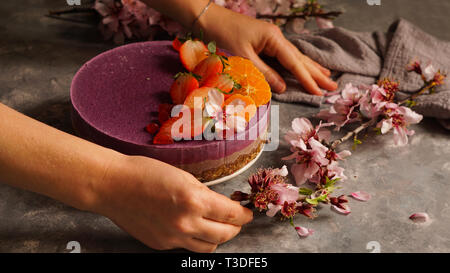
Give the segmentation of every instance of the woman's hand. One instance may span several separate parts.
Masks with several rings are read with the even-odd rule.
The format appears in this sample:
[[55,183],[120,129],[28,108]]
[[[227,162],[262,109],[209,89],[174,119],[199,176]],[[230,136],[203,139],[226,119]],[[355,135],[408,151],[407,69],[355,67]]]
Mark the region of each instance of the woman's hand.
[[233,238],[240,232],[241,226],[252,220],[252,212],[238,203],[209,189],[188,173],[164,163],[149,158],[136,156],[132,157],[124,156],[111,163],[102,182],[97,186],[98,202],[93,210],[108,217],[120,227],[145,244],[154,249],[163,250],[175,248],[183,248],[198,252],[213,252],[218,245]]
[[286,85],[284,81],[278,73],[261,60],[258,54],[263,53],[272,57],[276,57],[285,68],[292,73],[309,93],[317,95],[323,95],[319,87],[331,91],[337,89],[337,84],[330,79],[330,71],[304,55],[291,43],[286,39],[280,30],[276,25],[240,14],[214,4],[209,7],[209,8],[199,19],[195,26],[198,33],[200,29],[205,33],[206,39],[216,41],[219,46],[231,51],[233,54],[249,58],[264,74],[267,80],[275,92],[281,93],[285,91]]

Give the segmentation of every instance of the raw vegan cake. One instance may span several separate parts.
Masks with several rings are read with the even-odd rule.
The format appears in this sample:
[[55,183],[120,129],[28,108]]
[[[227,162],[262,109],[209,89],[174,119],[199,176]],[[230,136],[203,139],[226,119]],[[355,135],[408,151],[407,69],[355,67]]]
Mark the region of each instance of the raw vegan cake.
[[[174,82],[174,75],[185,70],[178,54],[169,41],[152,42],[136,43],[116,48],[101,54],[83,65],[74,77],[71,88],[72,114],[73,125],[78,135],[97,144],[114,149],[127,155],[141,155],[160,160],[190,172],[201,181],[211,181],[234,173],[251,161],[259,154],[265,142],[270,106],[270,102],[258,101],[256,114],[248,120],[245,129],[235,133],[233,139],[215,140],[186,140],[176,141],[170,144],[154,144],[155,135],[150,134],[144,127],[158,119],[158,113],[161,104],[173,103],[169,90]],[[236,93],[242,94],[250,90],[251,85],[243,75],[247,73],[241,64],[242,73],[238,71],[227,71],[234,78],[242,74]],[[239,58],[231,62],[245,61]]]

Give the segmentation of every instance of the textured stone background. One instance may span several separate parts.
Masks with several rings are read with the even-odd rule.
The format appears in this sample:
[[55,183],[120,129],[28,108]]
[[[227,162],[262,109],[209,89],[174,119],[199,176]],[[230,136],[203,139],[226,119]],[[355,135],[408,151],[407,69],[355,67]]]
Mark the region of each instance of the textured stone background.
[[[419,126],[415,126],[416,134],[407,148],[394,148],[390,137],[375,137],[365,142],[346,162],[348,180],[342,193],[363,190],[373,194],[373,199],[366,203],[351,200],[352,213],[345,217],[332,212],[325,206],[320,209],[320,217],[312,221],[302,217],[296,219],[296,224],[316,229],[315,235],[305,239],[299,239],[289,224],[255,213],[255,221],[244,227],[241,234],[233,240],[219,247],[217,252],[368,252],[365,245],[371,241],[379,241],[382,252],[450,252],[450,206],[447,198],[450,194],[450,143],[449,133],[441,128],[434,120],[426,119]],[[57,21],[46,17],[47,10],[65,6],[65,1],[39,0],[19,0],[0,2],[0,101],[24,113],[65,131],[72,133],[70,118],[69,88],[72,77],[82,64],[96,55],[113,47],[110,43],[104,42],[92,25]],[[0,252],[68,252],[65,247],[69,241],[79,241],[83,252],[148,252],[152,250],[130,237],[104,217],[76,210],[48,198],[0,184]],[[395,18],[404,17],[440,39],[450,40],[450,1],[390,0],[381,0],[381,6],[368,6],[365,0],[328,0],[330,8],[344,10],[345,14],[336,20],[336,25],[360,31],[385,30]],[[244,190],[248,188],[245,181],[249,174],[258,167],[281,166],[280,157],[289,154],[288,147],[282,142],[278,150],[270,153],[266,152],[252,168],[233,180],[213,187],[217,191],[228,196],[234,190]],[[288,131],[292,118],[313,115],[317,109],[301,105],[280,104],[280,136]],[[428,212],[433,220],[429,225],[417,225],[408,220],[408,215],[420,211]]]

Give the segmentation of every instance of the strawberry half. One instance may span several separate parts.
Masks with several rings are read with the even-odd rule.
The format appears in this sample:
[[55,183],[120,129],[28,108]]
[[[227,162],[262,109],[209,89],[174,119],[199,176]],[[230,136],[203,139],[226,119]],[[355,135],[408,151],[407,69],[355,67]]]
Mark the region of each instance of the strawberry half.
[[230,75],[225,73],[221,73],[221,74],[212,75],[203,82],[203,86],[206,87],[212,87],[217,88],[223,92],[225,96],[226,97],[230,95],[232,90],[236,87],[238,90],[241,87],[237,88],[237,84],[236,84]]
[[180,59],[184,67],[189,71],[193,71],[196,66],[203,60],[207,58],[208,54],[208,49],[202,41],[194,40],[187,40],[187,41],[183,43],[179,50],[180,55]]
[[175,76],[175,80],[171,87],[170,92],[171,97],[173,102],[175,105],[182,104],[183,104],[187,96],[188,95],[194,90],[198,88],[199,88],[199,83],[196,77],[196,76],[191,73],[179,73]]

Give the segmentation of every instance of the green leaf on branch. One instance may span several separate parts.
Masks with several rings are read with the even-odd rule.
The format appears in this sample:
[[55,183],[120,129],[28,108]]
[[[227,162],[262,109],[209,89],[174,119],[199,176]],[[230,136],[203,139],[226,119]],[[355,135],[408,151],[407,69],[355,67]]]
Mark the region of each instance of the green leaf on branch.
[[301,188],[300,187],[299,192],[301,195],[305,195],[309,196],[309,195],[313,194],[313,190],[306,188]]
[[354,143],[352,147],[353,150],[356,150],[357,146],[358,145],[362,144],[362,141],[360,140],[355,136],[354,139]]
[[317,198],[312,199],[306,198],[305,201],[310,204],[313,205],[317,205],[319,201],[318,202]]
[[412,107],[416,105],[416,102],[413,100],[410,99],[405,102],[407,107],[411,108]]

